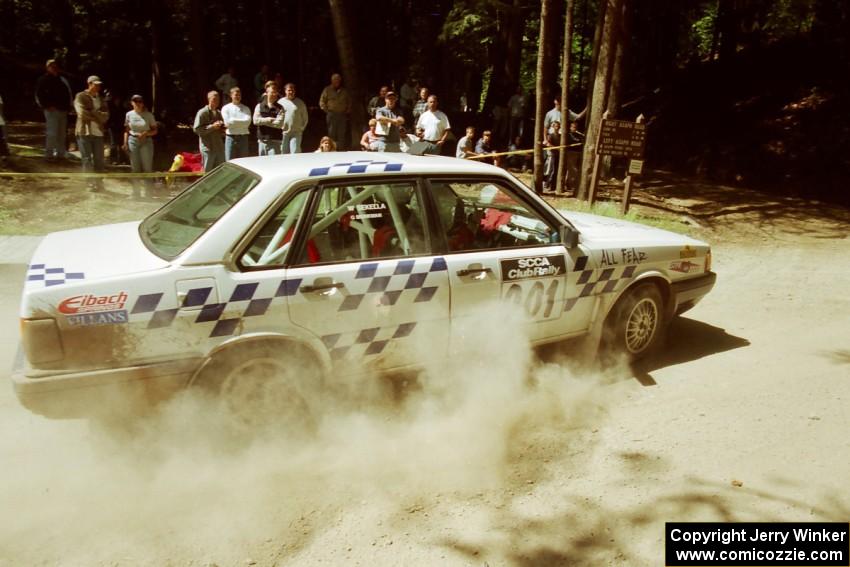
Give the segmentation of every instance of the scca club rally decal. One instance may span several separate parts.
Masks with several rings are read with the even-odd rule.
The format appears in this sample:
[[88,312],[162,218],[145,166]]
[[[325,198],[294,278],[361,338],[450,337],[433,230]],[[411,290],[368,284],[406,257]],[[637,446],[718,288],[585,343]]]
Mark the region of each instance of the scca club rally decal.
[[59,312],[65,315],[70,326],[89,326],[128,323],[128,317],[127,312],[124,308],[128,298],[127,293],[123,291],[113,295],[98,296],[89,294],[74,296],[63,300],[58,307]]
[[564,274],[566,270],[565,256],[559,255],[551,256],[539,256],[511,259],[501,260],[502,277],[504,281],[515,281],[527,279],[557,276]]

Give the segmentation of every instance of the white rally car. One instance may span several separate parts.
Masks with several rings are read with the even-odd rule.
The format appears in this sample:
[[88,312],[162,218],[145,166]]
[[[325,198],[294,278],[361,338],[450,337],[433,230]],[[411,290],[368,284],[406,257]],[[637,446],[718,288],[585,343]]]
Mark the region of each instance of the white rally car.
[[709,293],[715,281],[708,244],[684,236],[628,222],[553,209],[505,171],[489,165],[449,158],[367,153],[320,153],[239,159],[217,168],[145,220],[48,234],[35,253],[27,272],[20,313],[23,346],[11,379],[20,401],[33,411],[53,417],[77,417],[114,403],[116,391],[151,401],[191,386],[204,385],[224,396],[267,379],[269,369],[298,369],[302,380],[364,368],[391,371],[415,364],[410,353],[426,351],[433,357],[449,352],[459,321],[503,302],[514,302],[526,312],[526,334],[535,345],[585,335],[638,359],[659,342],[665,323]]

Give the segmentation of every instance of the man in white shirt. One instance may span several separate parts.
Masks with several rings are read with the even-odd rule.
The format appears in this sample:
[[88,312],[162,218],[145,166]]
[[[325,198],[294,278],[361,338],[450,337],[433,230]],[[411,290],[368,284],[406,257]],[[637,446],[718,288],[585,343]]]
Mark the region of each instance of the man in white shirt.
[[296,97],[296,86],[293,82],[285,85],[284,94],[286,95],[277,102],[283,107],[285,113],[283,127],[282,154],[301,153],[301,144],[303,133],[307,126],[309,117],[306,105],[301,98]]
[[225,161],[249,156],[249,130],[252,120],[252,114],[249,108],[241,103],[242,97],[240,87],[233,87],[230,91],[230,97],[232,101],[224,106],[221,111],[222,118],[226,129],[225,150]]
[[420,117],[417,123],[417,128],[422,128],[423,132],[423,140],[429,145],[424,153],[439,155],[450,130],[450,124],[448,118],[442,111],[438,110],[438,101],[437,96],[432,94],[427,99],[427,109]]

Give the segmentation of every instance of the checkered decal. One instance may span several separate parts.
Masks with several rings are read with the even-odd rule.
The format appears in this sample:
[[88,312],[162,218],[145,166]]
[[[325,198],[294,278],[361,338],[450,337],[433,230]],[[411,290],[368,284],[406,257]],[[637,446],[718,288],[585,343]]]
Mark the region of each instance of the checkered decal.
[[[260,282],[244,283],[236,286],[227,302],[221,303],[206,303],[213,288],[207,287],[197,288],[189,290],[182,303],[182,308],[201,307],[200,311],[194,323],[215,323],[210,333],[209,337],[219,337],[232,335],[243,318],[265,314],[275,299],[293,295],[297,292],[302,280],[300,279],[281,280],[272,296],[266,297],[255,297]],[[178,312],[178,308],[158,309],[164,293],[154,293],[138,296],[130,315],[151,314],[147,327],[149,329],[156,329],[168,327],[172,324]],[[225,312],[232,313],[241,311],[241,315],[235,317],[221,318]]]
[[[396,304],[403,292],[416,293],[412,303],[429,302],[438,291],[438,286],[425,286],[429,273],[448,270],[445,258],[439,257],[433,259],[426,271],[415,272],[416,260],[399,260],[394,267],[390,264],[381,269],[382,275],[377,275],[379,266],[378,262],[361,264],[350,286],[361,293],[352,293],[345,297],[339,308],[339,312],[355,310],[359,308],[368,294],[381,294],[380,304],[392,306]],[[385,268],[392,268],[391,272]]]
[[416,322],[408,322],[397,326],[368,328],[363,330],[349,333],[324,335],[321,339],[329,351],[332,360],[337,361],[350,354],[354,357],[362,357],[380,354],[391,341],[409,337],[416,327]]
[[328,175],[332,170],[336,173],[341,174],[365,173],[368,169],[372,173],[381,171],[386,172],[396,172],[401,171],[403,164],[399,163],[391,163],[387,161],[367,160],[357,160],[359,161],[338,163],[331,166],[315,168],[311,169],[309,176],[319,176]]
[[[188,291],[180,307],[161,308],[160,305],[165,294],[161,292],[141,295],[137,299],[129,315],[150,315],[146,329],[159,329],[171,326],[180,308],[201,307],[194,323],[215,323],[209,337],[220,337],[233,335],[243,318],[265,314],[275,299],[296,295],[303,280],[298,278],[279,281],[273,294],[266,296],[256,296],[260,282],[243,283],[236,286],[227,302],[206,303],[213,289],[209,287],[194,288]],[[404,292],[415,293],[412,303],[429,302],[435,295],[439,287],[426,285],[428,273],[448,270],[445,258],[432,259],[426,271],[415,271],[417,260],[401,260],[385,266],[391,271],[383,269],[384,275],[377,275],[380,267],[378,262],[361,264],[351,285],[361,288],[363,292],[348,295],[341,303],[339,312],[359,309],[368,294],[381,294],[380,304],[394,306]],[[370,354],[377,354],[384,347],[377,345]],[[242,314],[235,316],[223,316],[234,312]],[[358,287],[356,282],[362,282]]]
[[81,280],[85,279],[85,274],[81,272],[65,272],[65,269],[61,267],[49,267],[45,264],[31,264],[28,269],[26,282],[44,282],[45,287],[61,285],[70,280]]
[[620,282],[631,278],[636,270],[636,265],[626,266],[619,275],[615,275],[619,268],[603,268],[586,270],[587,260],[586,255],[578,258],[575,265],[574,272],[580,272],[576,285],[582,286],[578,296],[566,299],[564,311],[570,311],[580,299],[597,295],[614,292]]

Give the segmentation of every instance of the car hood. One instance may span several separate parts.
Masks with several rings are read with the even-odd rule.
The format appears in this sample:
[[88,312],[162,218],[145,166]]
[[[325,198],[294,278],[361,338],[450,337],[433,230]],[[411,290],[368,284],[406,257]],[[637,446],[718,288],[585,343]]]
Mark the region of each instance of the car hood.
[[591,214],[559,209],[558,212],[572,224],[581,234],[584,241],[595,242],[603,244],[627,243],[633,246],[666,245],[675,245],[707,246],[705,243],[687,236],[637,223]]
[[26,283],[27,288],[44,288],[160,269],[169,266],[168,262],[156,256],[145,247],[138,233],[139,221],[50,233],[46,236],[35,251],[28,269]]

